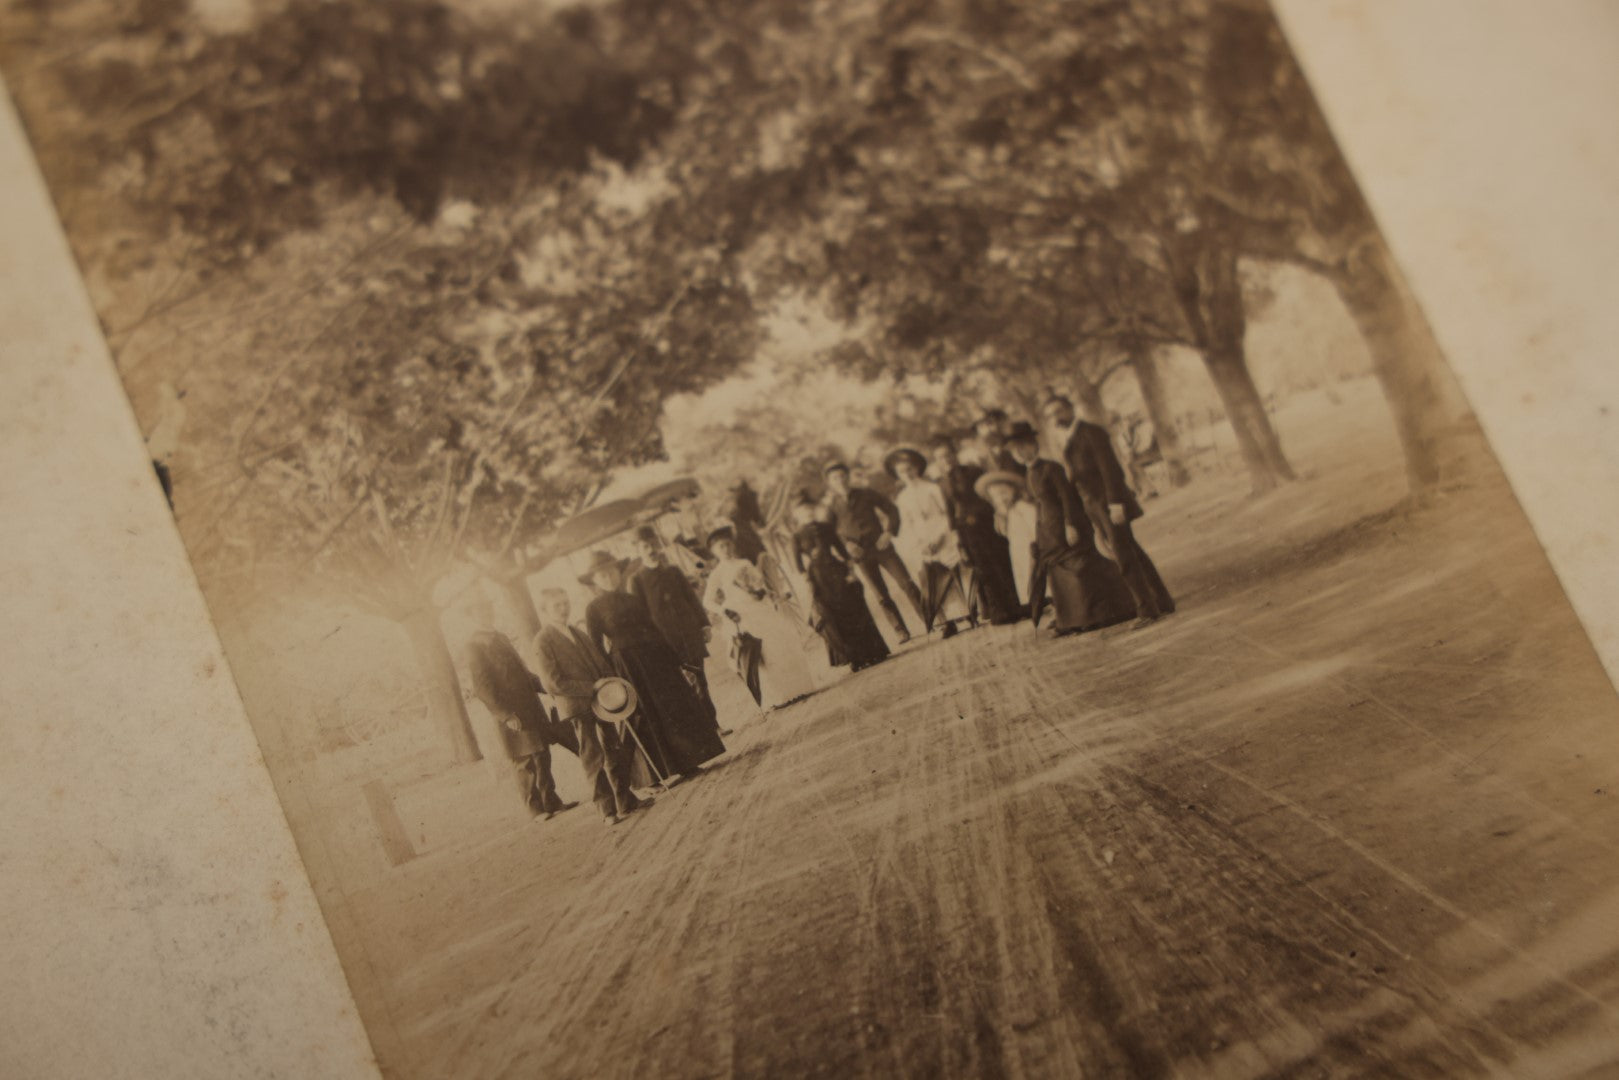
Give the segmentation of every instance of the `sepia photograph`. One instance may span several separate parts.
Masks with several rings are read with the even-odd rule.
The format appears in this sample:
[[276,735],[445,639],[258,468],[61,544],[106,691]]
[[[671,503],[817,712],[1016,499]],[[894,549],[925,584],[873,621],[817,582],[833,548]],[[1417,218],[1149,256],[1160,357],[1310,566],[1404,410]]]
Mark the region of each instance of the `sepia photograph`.
[[1267,2],[1238,0],[0,0],[0,69],[55,203],[381,1070],[386,1077],[1588,1077],[1619,1072],[1619,701],[1432,334]]

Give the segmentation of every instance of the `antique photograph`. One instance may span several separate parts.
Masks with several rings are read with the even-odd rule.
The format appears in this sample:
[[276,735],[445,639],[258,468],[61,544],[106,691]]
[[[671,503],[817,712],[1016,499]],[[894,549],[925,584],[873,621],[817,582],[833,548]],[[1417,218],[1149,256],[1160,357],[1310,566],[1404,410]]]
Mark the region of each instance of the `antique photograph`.
[[0,0],[0,69],[52,194],[383,1074],[390,1077],[1589,1077],[1619,1072],[1619,701],[1412,295],[1267,2],[1227,0]]

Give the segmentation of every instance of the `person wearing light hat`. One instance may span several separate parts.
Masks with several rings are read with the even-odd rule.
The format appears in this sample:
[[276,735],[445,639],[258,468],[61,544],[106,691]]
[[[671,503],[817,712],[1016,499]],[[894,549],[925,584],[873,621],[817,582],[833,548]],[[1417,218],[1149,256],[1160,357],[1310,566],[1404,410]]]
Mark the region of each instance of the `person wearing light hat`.
[[825,500],[833,526],[854,562],[860,567],[902,644],[910,639],[910,634],[884,578],[884,571],[894,578],[902,592],[919,613],[924,611],[923,599],[903,560],[893,548],[894,537],[901,524],[901,513],[893,502],[869,487],[851,485],[851,468],[843,461],[835,461],[825,466],[824,475],[827,491]]
[[1026,609],[1029,602],[1029,589],[1034,559],[1037,519],[1036,508],[1026,499],[1027,483],[1024,476],[1011,472],[995,470],[978,477],[974,484],[975,492],[993,507],[995,530],[1003,537],[1007,546],[1013,580],[1019,606]]
[[1012,425],[1006,445],[1027,469],[1026,487],[1036,509],[1035,563],[1031,574],[1030,599],[1032,617],[1038,622],[1048,585],[1055,614],[1054,629],[1058,636],[1078,633],[1126,621],[1135,614],[1134,605],[1117,566],[1098,551],[1090,519],[1062,464],[1039,457],[1039,436],[1031,425],[1022,422]]
[[550,693],[562,720],[573,725],[578,747],[578,756],[594,801],[609,825],[618,823],[626,814],[650,805],[652,800],[635,796],[634,786],[650,787],[656,778],[639,754],[629,733],[616,724],[603,722],[594,711],[597,684],[614,673],[612,664],[587,636],[569,622],[570,602],[566,591],[552,587],[541,592],[537,608],[543,625],[533,642],[539,677]]
[[594,551],[580,580],[595,593],[585,612],[586,633],[595,646],[609,657],[615,673],[633,683],[641,705],[632,721],[641,746],[663,778],[679,777],[695,772],[703,763],[726,752],[716,719],[708,714],[681,670],[680,660],[658,628],[644,600],[625,589],[625,564],[603,550]]
[[920,450],[905,445],[890,451],[884,458],[884,469],[902,485],[893,500],[899,510],[902,524],[896,537],[895,548],[917,579],[925,606],[921,609],[926,627],[930,632],[938,618],[949,610],[944,622],[944,637],[954,636],[957,620],[969,618],[967,595],[961,575],[959,545],[952,527],[952,510],[941,486],[926,478],[927,459]]
[[985,470],[960,462],[954,437],[940,432],[930,440],[937,480],[949,502],[953,527],[961,550],[963,566],[969,571],[970,593],[981,615],[993,624],[1004,625],[1018,621],[1022,615],[1007,538],[995,528],[995,509],[977,490],[976,485]]

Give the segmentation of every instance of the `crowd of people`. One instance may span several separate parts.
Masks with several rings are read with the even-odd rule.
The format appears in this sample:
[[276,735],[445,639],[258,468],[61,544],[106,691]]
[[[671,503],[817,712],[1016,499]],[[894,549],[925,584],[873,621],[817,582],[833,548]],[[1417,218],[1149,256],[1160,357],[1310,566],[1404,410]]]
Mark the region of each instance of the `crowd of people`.
[[[825,464],[822,492],[801,491],[791,504],[790,561],[809,593],[802,603],[762,533],[768,528],[750,487],[737,486],[726,523],[703,538],[678,541],[696,556],[697,578],[668,558],[670,547],[651,524],[636,531],[633,559],[593,550],[579,579],[592,596],[577,623],[566,590],[544,589],[536,606],[543,626],[532,645],[536,671],[525,665],[509,638],[489,628],[472,635],[467,654],[471,690],[501,725],[504,745],[530,813],[547,818],[566,808],[550,774],[550,750],[558,744],[578,755],[595,803],[610,825],[652,802],[639,791],[676,784],[725,751],[723,727],[711,692],[707,664],[718,633],[731,666],[762,711],[790,703],[817,689],[804,649],[806,627],[820,637],[829,667],[857,672],[890,658],[891,647],[873,615],[880,611],[901,647],[914,636],[891,591],[903,596],[920,620],[919,633],[949,637],[974,627],[1040,620],[1049,600],[1052,634],[1063,637],[1132,621],[1142,627],[1174,612],[1173,598],[1132,530],[1143,510],[1105,428],[1080,418],[1071,400],[1050,394],[1037,417],[1057,454],[1045,458],[1038,426],[990,409],[967,434],[972,455],[963,454],[960,433],[938,433],[924,447],[897,446],[881,463],[897,487],[891,497],[860,481],[844,460]],[[618,687],[605,707],[602,687]]]

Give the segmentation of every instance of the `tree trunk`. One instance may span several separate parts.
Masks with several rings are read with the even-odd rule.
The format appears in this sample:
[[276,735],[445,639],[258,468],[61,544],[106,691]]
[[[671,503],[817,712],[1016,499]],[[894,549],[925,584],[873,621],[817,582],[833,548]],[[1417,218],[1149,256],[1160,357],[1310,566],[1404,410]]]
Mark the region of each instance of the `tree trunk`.
[[478,762],[482,757],[469,719],[458,678],[436,609],[425,605],[403,620],[403,625],[410,639],[427,693],[430,712],[442,727],[448,739],[455,763]]
[[1443,447],[1467,412],[1467,406],[1418,307],[1406,291],[1384,243],[1374,238],[1368,254],[1330,278],[1369,350],[1375,372],[1392,413],[1404,455],[1410,488],[1415,494],[1437,485],[1443,477]]
[[1255,494],[1264,493],[1295,477],[1248,368],[1245,345],[1247,325],[1236,256],[1229,248],[1209,248],[1202,259],[1200,276],[1204,302],[1203,359],[1226,411],[1244,461],[1250,472]]
[[1254,494],[1261,494],[1274,489],[1281,483],[1296,478],[1283,453],[1263,401],[1248,370],[1244,352],[1227,347],[1205,351],[1204,361],[1233,429],[1242,458],[1250,473]]
[[1138,383],[1146,412],[1153,426],[1168,478],[1173,487],[1185,486],[1190,479],[1175,417],[1167,396],[1157,364],[1157,359],[1152,349],[1142,344],[1132,344],[1129,363]]
[[506,617],[503,621],[515,631],[517,648],[526,656],[540,630],[540,621],[534,600],[527,583],[527,575],[520,572],[513,576],[492,579]]
[[1172,252],[1170,275],[1174,294],[1225,408],[1257,495],[1295,478],[1248,368],[1245,348],[1246,318],[1236,252],[1227,239],[1212,231],[1200,231],[1175,238],[1168,246]]

